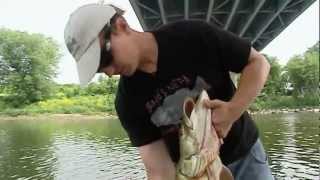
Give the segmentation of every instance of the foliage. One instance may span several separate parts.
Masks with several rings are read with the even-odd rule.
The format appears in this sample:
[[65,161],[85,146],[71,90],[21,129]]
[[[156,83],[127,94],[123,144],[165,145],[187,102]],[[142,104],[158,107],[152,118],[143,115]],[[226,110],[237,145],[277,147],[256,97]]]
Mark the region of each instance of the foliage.
[[318,42],[306,51],[303,55],[299,55],[295,56],[290,59],[285,67],[281,67],[278,63],[276,58],[265,55],[271,65],[271,68],[268,80],[262,92],[259,96],[251,106],[250,109],[255,111],[263,109],[288,108],[298,108],[311,106],[314,107],[319,107],[320,98],[319,95],[319,42]]
[[267,98],[261,99],[263,98],[257,98],[254,103],[252,103],[249,109],[252,111],[258,111],[264,109],[270,109],[289,108],[293,108],[314,107],[319,107],[319,96],[315,94],[308,94],[303,97],[285,96],[284,95],[280,96],[270,96]]
[[118,79],[117,77],[107,78],[101,76],[98,81],[99,82],[94,82],[90,83],[87,87],[83,88],[80,88],[80,86],[75,84],[70,84],[58,85],[56,86],[57,92],[55,95],[55,98],[67,97],[68,98],[76,96],[93,96],[98,95],[115,94],[117,90]]
[[[17,115],[39,113],[92,113],[105,112],[115,114],[114,103],[115,95],[117,91],[118,77],[108,78],[101,76],[97,82],[90,83],[87,87],[83,88],[76,84],[66,84],[62,85],[54,84],[50,78],[54,75],[55,59],[53,54],[58,52],[58,49],[50,51],[53,55],[49,57],[43,54],[35,58],[27,58],[34,54],[26,45],[42,49],[33,43],[26,43],[20,47],[18,42],[23,42],[24,38],[13,38],[15,33],[22,36],[19,32],[12,32],[12,41],[6,44],[0,41],[0,76],[0,113],[15,116]],[[253,104],[250,106],[250,110],[256,111],[264,109],[291,108],[314,107],[319,107],[320,98],[319,95],[319,42],[301,55],[292,57],[288,62],[286,66],[282,67],[277,58],[265,55],[271,66],[269,77],[265,87]],[[6,45],[16,45],[21,50],[10,50]],[[30,104],[19,108],[12,108],[12,105],[19,107],[20,104]],[[19,61],[20,55],[26,55],[24,59]],[[2,30],[0,34],[0,40],[4,39]],[[41,67],[45,72],[41,75],[39,68]],[[44,40],[35,38],[39,44]],[[41,58],[45,59],[44,62],[39,62]],[[46,49],[51,47],[47,44]],[[51,87],[46,89],[47,85]],[[37,50],[30,48],[34,51],[38,51]],[[27,34],[27,36],[34,36]],[[49,81],[44,82],[45,79]]]
[[74,84],[64,84],[62,85],[57,85],[55,89],[56,89],[56,94],[52,97],[55,98],[59,99],[64,98],[70,98],[76,96],[80,96],[82,94],[86,94],[82,92],[85,91],[79,87],[81,86]]
[[297,96],[303,96],[310,93],[312,94],[317,93],[319,93],[319,51],[317,51],[317,48],[313,48],[317,46],[318,46],[319,48],[319,43],[317,43],[314,47],[310,48],[303,56],[295,56],[289,60],[285,68],[286,68],[289,79],[290,84],[291,83],[293,90],[294,95]]
[[105,78],[102,76],[101,75],[97,83],[93,83],[89,84],[87,88],[85,90],[86,95],[107,94],[115,94],[117,90],[118,78],[115,77],[111,78]]
[[103,95],[90,96],[81,96],[69,98],[56,99],[52,99],[36,103],[27,107],[26,108],[27,111],[35,113],[64,113],[68,114],[73,113],[84,113],[105,112],[114,113],[114,95],[110,94],[110,95],[101,96]]
[[27,112],[28,111],[24,109],[20,109],[14,108],[16,109],[10,108],[12,109],[6,109],[1,112],[0,111],[0,115],[3,114],[9,116],[15,117],[21,115],[26,115],[31,113]]
[[0,29],[0,89],[10,95],[4,100],[15,108],[25,104],[29,104],[49,97],[52,91],[53,79],[56,73],[57,62],[60,56],[59,52],[59,48],[56,42],[52,39],[39,34],[30,34],[26,32],[15,31],[6,29]]
[[285,82],[283,77],[282,76],[281,71],[282,73],[282,68],[280,64],[278,62],[279,60],[275,57],[271,57],[267,55],[264,55],[270,64],[271,67],[270,70],[269,74],[268,79],[263,90],[262,94],[272,95],[274,96],[279,95],[284,92],[285,86]]

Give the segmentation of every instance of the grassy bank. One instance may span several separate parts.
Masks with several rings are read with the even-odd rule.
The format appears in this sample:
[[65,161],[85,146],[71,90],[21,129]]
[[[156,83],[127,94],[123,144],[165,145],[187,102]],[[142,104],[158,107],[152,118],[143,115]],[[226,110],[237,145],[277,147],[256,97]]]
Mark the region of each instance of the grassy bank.
[[[73,114],[96,115],[103,115],[107,114],[112,115],[116,115],[114,104],[115,94],[109,94],[107,95],[84,96],[64,97],[58,98],[42,101],[20,108],[5,108],[5,105],[2,104],[0,115],[5,116],[35,115],[44,114]],[[276,97],[261,97],[257,98],[255,102],[250,105],[249,110],[252,112],[256,112],[263,111],[271,109],[290,109],[313,108],[319,108],[319,98],[315,96],[296,97],[290,96],[278,96]]]
[[95,96],[77,96],[68,98],[64,97],[59,99],[50,99],[45,101],[41,101],[21,108],[3,108],[0,112],[1,115],[12,116],[27,115],[48,114],[90,114],[94,115],[95,114],[104,113],[113,115],[115,114],[114,103],[114,95],[97,95]]
[[260,97],[256,99],[254,103],[252,103],[249,109],[252,111],[259,111],[273,109],[291,109],[312,108],[319,108],[320,106],[319,101],[320,103],[319,96],[320,95],[314,94],[310,94],[310,95],[294,97],[295,96],[276,96]]

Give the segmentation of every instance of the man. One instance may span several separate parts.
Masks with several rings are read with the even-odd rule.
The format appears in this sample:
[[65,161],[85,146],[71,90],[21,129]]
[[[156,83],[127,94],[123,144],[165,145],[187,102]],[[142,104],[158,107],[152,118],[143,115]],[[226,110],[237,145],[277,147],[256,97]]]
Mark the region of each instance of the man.
[[[253,121],[245,110],[261,90],[266,80],[270,67],[266,59],[250,46],[250,42],[243,40],[228,32],[224,31],[217,27],[201,21],[182,21],[165,25],[156,30],[148,32],[138,32],[130,28],[125,19],[121,16],[123,12],[114,6],[109,5],[89,4],[79,8],[71,15],[65,30],[65,40],[69,50],[77,62],[79,77],[81,85],[86,85],[97,72],[103,72],[109,76],[121,74],[115,105],[120,121],[127,132],[133,146],[137,146],[146,169],[148,178],[169,180],[175,178],[175,163],[179,160],[178,131],[182,110],[182,103],[186,96],[196,97],[205,88],[209,94],[211,100],[205,103],[205,106],[212,109],[212,122],[221,138],[224,138],[224,143],[221,147],[220,154],[222,160],[231,170],[236,179],[273,179],[267,162],[267,158],[258,136],[258,131]],[[229,76],[229,71],[241,73],[239,86],[236,90]]]

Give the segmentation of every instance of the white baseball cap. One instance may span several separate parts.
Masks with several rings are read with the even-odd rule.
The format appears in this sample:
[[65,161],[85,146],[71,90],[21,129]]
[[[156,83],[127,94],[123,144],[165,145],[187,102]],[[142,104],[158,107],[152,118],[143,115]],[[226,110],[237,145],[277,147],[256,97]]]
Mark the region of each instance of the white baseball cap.
[[64,36],[66,45],[69,51],[72,55],[76,61],[80,84],[82,87],[88,84],[94,76],[98,69],[100,62],[100,57],[101,49],[100,45],[99,34],[104,27],[109,24],[111,19],[120,9],[112,5],[94,4],[88,4],[78,8],[71,14],[69,19],[65,27]]

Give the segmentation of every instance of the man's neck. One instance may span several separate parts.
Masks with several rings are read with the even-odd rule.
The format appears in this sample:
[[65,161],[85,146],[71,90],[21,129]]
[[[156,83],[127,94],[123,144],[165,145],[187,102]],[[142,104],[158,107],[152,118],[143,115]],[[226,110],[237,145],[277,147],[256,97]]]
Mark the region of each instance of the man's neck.
[[145,32],[143,33],[139,33],[139,42],[141,42],[136,44],[139,45],[140,45],[140,57],[141,57],[138,69],[144,72],[149,73],[151,74],[156,72],[157,71],[158,57],[158,47],[157,42],[153,34],[149,32]]

